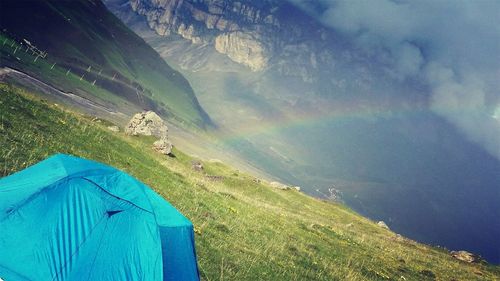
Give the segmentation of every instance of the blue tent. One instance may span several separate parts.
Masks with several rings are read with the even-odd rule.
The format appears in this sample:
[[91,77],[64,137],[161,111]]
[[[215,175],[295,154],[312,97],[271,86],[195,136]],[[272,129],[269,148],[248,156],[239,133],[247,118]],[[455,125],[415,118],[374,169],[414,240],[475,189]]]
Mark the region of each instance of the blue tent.
[[192,223],[181,214],[170,204],[148,187],[125,173],[103,164],[70,156],[59,154],[17,173],[0,180],[0,278],[6,281],[31,280],[35,281],[76,280],[97,280],[101,281],[126,280],[176,280],[199,280]]

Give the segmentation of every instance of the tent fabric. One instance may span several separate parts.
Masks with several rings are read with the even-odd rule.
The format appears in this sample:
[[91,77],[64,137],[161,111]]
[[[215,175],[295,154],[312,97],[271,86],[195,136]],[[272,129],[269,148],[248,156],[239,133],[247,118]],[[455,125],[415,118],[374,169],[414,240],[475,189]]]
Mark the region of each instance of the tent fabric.
[[125,173],[100,163],[62,154],[58,154],[13,175],[0,179],[0,278],[6,281],[35,281],[100,280],[104,281],[127,280],[176,281],[199,280],[194,241],[193,224],[169,203],[147,186]]

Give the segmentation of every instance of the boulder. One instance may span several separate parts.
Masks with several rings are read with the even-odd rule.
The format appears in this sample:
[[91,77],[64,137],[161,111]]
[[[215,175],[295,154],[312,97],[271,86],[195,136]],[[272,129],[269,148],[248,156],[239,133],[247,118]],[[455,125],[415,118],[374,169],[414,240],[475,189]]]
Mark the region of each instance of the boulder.
[[134,136],[138,135],[153,136],[160,138],[166,137],[168,132],[168,128],[165,122],[155,112],[151,111],[146,111],[139,113],[135,114],[128,124],[125,129],[125,133]]
[[128,124],[125,128],[125,133],[129,135],[135,136],[139,135],[152,136],[159,138],[158,140],[153,143],[153,149],[158,152],[165,155],[171,155],[173,146],[168,137],[168,128],[165,122],[155,112],[151,111],[145,111],[134,115]]
[[482,261],[481,257],[479,256],[466,251],[460,250],[462,251],[453,251],[451,252],[451,256],[459,260],[463,261],[467,263],[477,263],[481,261]]
[[389,230],[389,228],[385,222],[383,221],[379,221],[378,220],[377,225],[381,227]]
[[170,155],[172,152],[173,145],[172,144],[166,137],[163,137],[153,143],[153,149],[158,152],[165,155]]

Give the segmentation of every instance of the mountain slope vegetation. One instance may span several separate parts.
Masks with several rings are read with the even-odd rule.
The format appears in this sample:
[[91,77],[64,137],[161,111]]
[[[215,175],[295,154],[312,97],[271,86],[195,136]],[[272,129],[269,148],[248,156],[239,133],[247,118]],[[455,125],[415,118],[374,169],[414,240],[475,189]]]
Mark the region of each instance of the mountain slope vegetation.
[[34,94],[2,82],[0,86],[0,176],[6,176],[29,166],[55,153],[65,153],[106,163],[129,173],[150,186],[163,196],[190,219],[195,226],[197,252],[202,280],[484,280],[500,280],[500,267],[484,263],[468,264],[453,259],[447,250],[420,244],[380,227],[340,204],[327,202],[307,196],[297,191],[273,189],[264,181],[242,173],[219,162],[205,160],[203,172],[192,169],[192,161],[198,161],[175,149],[175,157],[167,157],[157,154],[150,149],[153,139],[146,137],[133,137],[109,131],[107,121],[71,112],[39,98]]
[[[488,119],[488,108],[495,103],[485,102],[485,109],[467,110],[473,104],[480,106],[482,98],[476,104],[467,99],[482,91],[469,91],[460,96],[468,100],[460,107],[453,98],[441,108],[456,117],[445,118],[430,105],[434,103],[425,75],[415,75],[409,80],[396,78],[401,73],[384,62],[387,53],[379,54],[372,44],[378,45],[378,40],[360,40],[369,45],[365,51],[358,49],[359,40],[344,37],[337,29],[329,29],[303,10],[290,6],[290,2],[299,2],[311,7],[312,14],[319,13],[329,5],[315,5],[316,1],[281,1],[179,0],[161,1],[135,0],[103,0],[109,9],[160,53],[165,60],[188,78],[205,110],[219,126],[221,145],[227,151],[236,151],[241,158],[285,182],[302,187],[304,192],[321,197],[328,197],[332,188],[341,192],[343,200],[353,209],[374,220],[384,220],[394,230],[421,242],[474,252],[494,263],[500,263],[500,172],[500,160],[475,141],[451,120]],[[424,62],[432,58],[431,46],[420,45],[419,40],[404,40],[421,48]],[[246,57],[245,45],[276,46],[265,52],[258,52]],[[342,16],[337,20],[356,21],[356,14],[365,9],[368,1],[361,1],[354,13]],[[234,44],[225,48],[217,48],[216,40],[227,38],[227,33],[234,37]],[[212,23],[214,18],[238,27],[238,32],[234,33]],[[246,66],[267,59],[269,67],[255,72]],[[416,1],[391,1],[398,7],[426,4]],[[459,48],[464,59],[481,58],[466,48]],[[435,18],[438,29],[445,11],[425,15]],[[193,26],[194,32],[186,33],[180,26]],[[486,129],[483,137],[500,135]],[[332,15],[345,5],[331,6]],[[446,48],[455,48],[465,44],[450,43]],[[238,62],[232,60],[230,54],[239,54]],[[458,22],[466,19],[453,12]],[[198,40],[206,40],[207,44],[192,43]],[[467,112],[455,112],[454,106]],[[484,128],[489,122],[485,122],[476,129]],[[364,37],[364,31],[355,36]],[[456,2],[442,1],[447,5]],[[447,50],[441,54],[453,54]]]
[[94,0],[58,1],[49,0],[35,1],[22,1],[8,0],[1,3],[0,33],[0,65],[16,69],[39,79],[59,89],[107,104],[111,108],[132,112],[141,109],[151,109],[178,123],[203,127],[211,123],[209,117],[200,106],[187,80],[179,73],[170,68],[153,49],[108,11],[101,1]]

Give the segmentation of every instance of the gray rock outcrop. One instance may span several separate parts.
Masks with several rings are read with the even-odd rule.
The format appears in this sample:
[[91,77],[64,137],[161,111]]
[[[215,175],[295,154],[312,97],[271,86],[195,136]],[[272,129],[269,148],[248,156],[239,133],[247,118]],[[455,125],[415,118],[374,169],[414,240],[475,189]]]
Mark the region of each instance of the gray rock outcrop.
[[168,128],[165,122],[155,112],[151,111],[146,111],[139,113],[135,114],[129,122],[125,129],[125,134],[136,136],[136,135],[155,136],[159,138],[167,137],[168,132]]
[[[170,37],[164,40],[152,39],[150,43],[161,55],[184,69],[192,71],[209,70],[227,71],[228,68],[241,70],[243,66],[254,72],[260,73],[266,77],[275,77],[270,86],[281,79],[283,83],[296,83],[300,88],[296,92],[324,93],[336,88],[336,93],[347,93],[351,85],[362,86],[368,89],[371,78],[365,66],[359,65],[349,69],[357,79],[348,79],[345,75],[342,67],[345,62],[358,62],[359,58],[343,48],[336,33],[322,25],[288,1],[270,0],[260,1],[244,0],[130,0],[130,13],[139,15],[151,29],[161,36]],[[145,31],[137,31],[145,38],[150,38]],[[131,15],[122,15],[122,19],[126,21]],[[121,8],[115,9],[116,14],[121,15]],[[104,0],[104,2],[112,2],[115,0]],[[286,102],[292,101],[287,97]]]
[[158,140],[153,143],[153,149],[158,152],[165,155],[171,155],[173,146],[168,137],[168,128],[166,124],[161,117],[152,111],[148,111],[135,114],[129,122],[125,129],[125,133],[129,135],[135,136],[139,135],[152,136],[159,138]]
[[149,26],[158,34],[163,36],[178,35],[198,45],[212,45],[219,53],[227,55],[231,60],[248,67],[255,72],[266,68],[270,59],[272,46],[277,42],[268,39],[272,37],[262,35],[280,27],[280,23],[274,15],[272,10],[260,8],[251,1],[187,0],[157,0],[153,1],[139,0],[130,0],[131,8],[137,13],[146,17]]
[[247,66],[254,71],[259,71],[265,69],[270,59],[270,53],[269,49],[260,38],[260,34],[253,32],[248,32],[234,31],[236,32],[223,33],[215,38],[215,49],[220,53],[225,54],[232,60],[236,62]]

